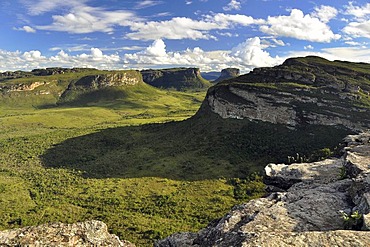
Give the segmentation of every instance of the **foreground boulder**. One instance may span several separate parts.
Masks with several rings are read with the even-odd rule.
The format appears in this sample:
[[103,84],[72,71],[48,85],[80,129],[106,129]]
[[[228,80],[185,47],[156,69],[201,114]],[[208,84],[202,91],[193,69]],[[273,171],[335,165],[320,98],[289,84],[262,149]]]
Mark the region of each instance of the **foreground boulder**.
[[338,159],[333,158],[318,162],[287,165],[281,164],[270,164],[265,168],[266,174],[266,181],[272,191],[281,191],[271,193],[268,197],[253,200],[245,204],[236,206],[224,217],[211,223],[208,227],[196,233],[178,233],[156,243],[156,247],[197,246],[347,246],[369,246],[370,240],[369,226],[370,200],[370,132],[349,136],[345,139],[346,145],[343,156]]
[[111,246],[134,247],[134,245],[126,241],[122,241],[116,236],[108,232],[107,227],[102,221],[91,220],[86,222],[71,224],[56,223],[10,230],[2,231],[0,233],[0,246],[81,246]]

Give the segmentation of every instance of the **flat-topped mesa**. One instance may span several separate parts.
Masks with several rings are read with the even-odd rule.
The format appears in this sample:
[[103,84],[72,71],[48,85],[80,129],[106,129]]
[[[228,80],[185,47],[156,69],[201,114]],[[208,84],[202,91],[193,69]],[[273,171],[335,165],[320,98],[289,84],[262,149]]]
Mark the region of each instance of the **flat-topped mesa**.
[[223,217],[210,223],[207,228],[201,230],[197,233],[178,233],[157,242],[156,247],[216,246],[220,247],[235,246],[359,246],[366,247],[370,242],[370,139],[370,132],[365,132],[360,134],[348,136],[345,140],[346,146],[343,150],[344,154],[341,158],[332,158],[313,163],[303,163],[287,165],[283,164],[270,164],[265,168],[267,181],[274,186],[279,186],[279,192],[273,192],[268,197],[252,200],[247,203],[236,206],[227,214]]
[[240,69],[236,68],[225,68],[227,69],[222,69],[221,74],[214,82],[215,83],[221,82],[221,81],[237,77],[240,75]]
[[162,88],[173,88],[179,90],[189,89],[206,88],[210,87],[210,83],[202,77],[199,68],[170,68],[172,69],[146,70],[141,71],[142,76],[144,82],[149,84],[155,87]]
[[[112,72],[101,74],[91,75],[85,76],[81,78],[76,81],[72,81],[68,86],[68,88],[62,93],[61,97],[61,101],[64,102],[74,100],[76,99],[76,96],[88,93],[97,92],[101,90],[107,90],[116,88],[120,87],[133,86],[143,83],[141,75],[139,71],[130,70],[132,71],[122,71]],[[106,96],[109,97],[109,94]]]
[[348,129],[357,131],[370,128],[370,64],[342,62],[338,61],[332,62],[316,57],[289,59],[281,65],[270,68],[256,68],[251,73],[221,82],[210,89],[202,108],[206,110],[208,109],[224,118],[248,119],[286,125],[291,128],[308,125],[341,126]]
[[108,87],[123,86],[134,85],[138,84],[142,82],[139,71],[130,71],[128,72],[116,72],[105,74],[91,75],[83,77],[77,81],[69,85],[68,89],[79,89],[83,90],[85,89],[90,90],[103,88]]

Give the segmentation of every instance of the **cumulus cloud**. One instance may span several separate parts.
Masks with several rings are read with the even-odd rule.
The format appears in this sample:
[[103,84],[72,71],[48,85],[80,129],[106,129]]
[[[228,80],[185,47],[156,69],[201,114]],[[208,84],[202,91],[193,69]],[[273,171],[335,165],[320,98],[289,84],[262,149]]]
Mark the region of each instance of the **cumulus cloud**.
[[57,53],[56,55],[48,57],[44,56],[40,51],[36,50],[27,51],[22,53],[19,51],[12,52],[8,51],[0,50],[0,58],[2,62],[0,65],[0,71],[15,70],[31,70],[36,68],[55,67],[91,67],[103,69],[117,69],[122,68],[122,64],[120,62],[120,57],[115,54],[109,55],[105,55],[100,49],[96,48],[91,48],[89,53],[84,53],[76,55],[71,55],[62,50]]
[[240,10],[241,8],[241,3],[236,0],[231,0],[231,1],[227,6],[223,7],[223,10],[227,11],[236,10]]
[[301,10],[297,9],[292,9],[289,16],[284,16],[268,17],[266,25],[260,25],[260,31],[269,34],[277,36],[281,36],[295,38],[301,40],[306,40],[316,42],[328,42],[339,39],[341,36],[333,33],[328,25],[319,19],[315,17],[309,15],[305,15]]
[[164,65],[179,66],[191,66],[200,67],[203,71],[214,70],[220,70],[226,67],[239,67],[242,71],[246,72],[255,67],[266,66],[273,66],[283,61],[278,57],[271,57],[269,53],[263,50],[263,46],[260,39],[258,37],[248,39],[235,47],[230,51],[216,50],[218,51],[205,51],[198,47],[177,52],[166,52],[164,40],[156,40],[147,48],[143,51],[132,54],[125,54],[123,59],[128,68],[131,66],[142,68],[157,65],[166,66]]
[[338,12],[339,11],[335,8],[330,6],[321,5],[320,7],[315,7],[315,12],[311,15],[314,17],[315,17],[319,18],[322,22],[327,23],[332,19],[337,16]]

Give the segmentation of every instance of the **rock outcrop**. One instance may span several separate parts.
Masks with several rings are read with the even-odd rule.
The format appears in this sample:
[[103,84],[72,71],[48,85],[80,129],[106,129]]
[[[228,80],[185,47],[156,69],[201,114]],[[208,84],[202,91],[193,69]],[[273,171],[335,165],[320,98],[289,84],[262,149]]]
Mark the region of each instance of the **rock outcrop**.
[[149,70],[145,70],[141,71],[142,76],[144,82],[149,84],[155,87],[162,88],[173,88],[179,90],[189,89],[206,88],[210,87],[210,83],[202,77],[199,68],[171,68],[173,69]]
[[85,76],[76,81],[73,81],[69,84],[67,89],[62,93],[61,97],[61,101],[66,101],[75,100],[76,96],[88,93],[95,92],[99,90],[110,88],[128,86],[133,86],[142,83],[142,79],[141,75],[139,71],[121,71],[119,72],[115,72]]
[[221,81],[237,77],[240,75],[240,69],[236,68],[226,68],[221,71],[221,75],[213,82],[216,83],[221,82]]
[[245,204],[234,207],[227,215],[210,223],[208,227],[196,233],[178,233],[156,243],[156,247],[215,246],[335,246],[368,246],[370,242],[369,226],[370,204],[370,132],[349,136],[345,140],[347,146],[343,149],[344,155],[340,158],[333,158],[318,162],[287,165],[283,164],[270,164],[265,168],[267,181],[275,192],[264,198],[253,200]]
[[0,246],[74,246],[78,247],[89,246],[112,246],[133,247],[136,246],[126,241],[122,241],[116,236],[108,232],[107,227],[104,223],[100,221],[93,220],[85,222],[72,224],[54,223],[37,226],[27,227],[19,229],[6,230],[0,232]]
[[17,84],[0,86],[0,92],[4,92],[6,93],[13,92],[32,91],[37,88],[41,86],[49,84],[51,82],[41,81],[37,81],[27,84],[23,83]]
[[284,124],[294,129],[298,126],[311,125],[343,126],[351,130],[359,131],[370,127],[370,113],[369,109],[370,99],[370,71],[370,64],[360,64],[344,62],[332,62],[316,57],[309,57],[305,58],[289,59],[282,65],[271,68],[258,68],[249,74],[219,83],[209,90],[204,104],[223,118],[231,118],[257,120],[278,124]]

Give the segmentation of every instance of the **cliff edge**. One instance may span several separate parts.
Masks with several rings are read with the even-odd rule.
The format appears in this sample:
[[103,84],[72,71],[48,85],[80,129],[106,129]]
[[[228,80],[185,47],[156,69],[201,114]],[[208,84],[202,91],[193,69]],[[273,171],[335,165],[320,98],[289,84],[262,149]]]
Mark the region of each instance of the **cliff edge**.
[[370,239],[370,132],[365,132],[360,134],[348,136],[345,140],[346,145],[340,158],[332,158],[313,163],[303,163],[287,165],[283,164],[270,164],[265,167],[266,181],[269,190],[273,191],[269,196],[251,201],[245,204],[236,206],[227,214],[223,217],[210,223],[208,227],[196,233],[177,233],[156,243],[155,247],[216,246],[222,247],[233,246],[368,246]]
[[256,68],[251,73],[221,82],[209,89],[203,108],[207,108],[223,118],[230,118],[256,120],[277,124],[282,124],[294,129],[303,126],[311,125],[340,126],[351,130],[358,131],[370,128],[370,64],[335,61],[333,62],[317,57],[290,58],[281,65],[270,68]]

